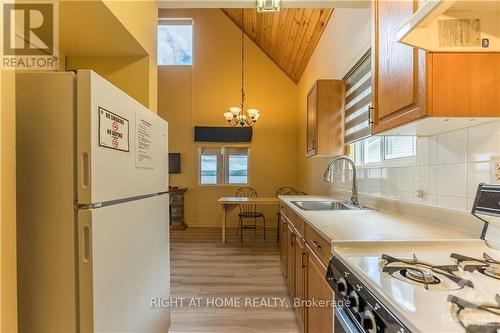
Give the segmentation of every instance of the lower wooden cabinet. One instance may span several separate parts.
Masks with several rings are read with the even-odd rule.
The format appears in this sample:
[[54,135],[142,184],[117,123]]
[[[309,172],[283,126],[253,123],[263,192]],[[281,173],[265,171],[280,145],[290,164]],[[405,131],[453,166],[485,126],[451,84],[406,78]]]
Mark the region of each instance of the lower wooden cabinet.
[[[297,322],[302,332],[311,333],[331,333],[333,328],[333,291],[326,280],[326,265],[328,264],[327,251],[329,242],[302,220],[292,223],[292,219],[301,219],[296,215],[287,217],[282,211],[280,230],[280,250],[281,266],[287,284],[289,295],[295,300],[295,309]],[[296,229],[297,223],[304,223],[305,227],[300,230]],[[321,300],[324,304],[318,305]]]
[[[307,299],[311,305],[306,308],[307,316],[306,327],[305,332],[314,333],[332,332],[333,324],[333,307],[331,306],[333,299],[333,291],[325,279],[326,273],[326,269],[321,262],[321,261],[307,245],[306,246],[308,251],[306,272],[307,287],[306,291]],[[324,301],[329,306],[314,306],[315,302],[319,301]]]
[[[302,301],[306,299],[306,269],[307,265],[305,260],[307,260],[307,253],[305,250],[305,244],[303,238],[298,235],[297,234],[295,242],[295,252],[294,256],[295,260],[295,284],[294,282],[295,299]],[[302,302],[300,302],[298,307],[295,308],[299,327],[303,328],[305,324],[305,309]]]
[[279,235],[280,243],[280,260],[282,273],[284,274],[285,278],[287,278],[287,233],[288,227],[287,222],[283,216],[280,216],[279,223],[279,228],[280,237]]
[[289,221],[287,231],[287,254],[286,258],[287,274],[287,279],[288,289],[291,296],[295,298],[295,257],[294,259],[295,251],[295,233],[292,225]]

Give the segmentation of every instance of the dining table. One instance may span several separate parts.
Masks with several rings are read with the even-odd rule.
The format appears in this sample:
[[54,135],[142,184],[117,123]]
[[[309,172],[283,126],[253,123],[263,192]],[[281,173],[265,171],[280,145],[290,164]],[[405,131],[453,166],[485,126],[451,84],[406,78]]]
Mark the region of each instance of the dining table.
[[217,200],[221,206],[222,210],[222,226],[221,230],[222,234],[222,243],[226,243],[226,233],[227,215],[234,209],[240,205],[244,204],[257,205],[278,205],[278,197],[222,197]]

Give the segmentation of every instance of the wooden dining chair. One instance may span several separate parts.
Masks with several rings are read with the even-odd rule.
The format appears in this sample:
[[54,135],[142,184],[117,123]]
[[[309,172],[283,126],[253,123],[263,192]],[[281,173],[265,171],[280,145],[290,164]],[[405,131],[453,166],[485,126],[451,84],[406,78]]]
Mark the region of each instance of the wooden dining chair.
[[[255,235],[257,228],[257,219],[262,219],[263,223],[264,236],[264,240],[266,239],[265,228],[265,215],[262,213],[257,211],[257,205],[253,204],[239,204],[240,211],[239,215],[238,213],[239,221],[236,235],[240,232],[240,239],[243,243],[243,229],[255,229]],[[257,197],[257,193],[256,190],[250,187],[241,187],[236,192],[236,197]],[[245,225],[244,223],[245,219],[253,219],[253,225]]]
[[[280,196],[281,195],[298,195],[296,196],[303,195],[307,195],[307,193],[298,190],[292,187],[281,187],[276,190],[276,197]],[[277,215],[278,220],[277,225],[277,240],[279,243],[280,229],[280,223],[281,217],[280,210],[278,210]]]

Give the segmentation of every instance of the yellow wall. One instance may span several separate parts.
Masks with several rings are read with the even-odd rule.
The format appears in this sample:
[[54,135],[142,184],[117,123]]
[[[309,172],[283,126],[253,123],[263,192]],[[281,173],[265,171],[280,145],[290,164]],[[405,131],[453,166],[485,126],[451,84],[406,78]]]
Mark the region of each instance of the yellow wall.
[[298,84],[298,129],[297,162],[298,186],[307,193],[320,194],[328,194],[330,188],[329,184],[322,181],[322,176],[330,157],[318,157],[306,158],[306,128],[307,94],[316,79],[341,79],[356,62],[368,49],[370,45],[370,11],[366,9],[335,9],[329,22],[300,80]]
[[152,0],[132,1],[124,1],[108,0],[104,2],[108,7],[149,54],[147,58],[149,65],[148,77],[149,93],[149,101],[147,105],[153,112],[157,113],[157,24],[158,10],[156,1]]
[[0,279],[0,332],[17,332],[17,290],[16,257],[16,208],[15,201],[16,197],[15,152],[15,94],[14,71],[0,71],[0,89],[1,93],[0,102],[0,152],[1,156],[0,175],[0,268],[1,272]]
[[[108,10],[113,18],[106,21],[98,21],[104,31],[107,25],[122,24],[128,32],[120,36],[124,41],[128,41],[131,37],[135,39],[145,51],[146,56],[122,55],[107,49],[101,45],[96,45],[96,55],[84,49],[85,54],[80,54],[81,50],[76,50],[67,49],[63,50],[65,56],[63,70],[84,69],[91,69],[95,71],[153,111],[157,112],[157,82],[156,43],[158,9],[155,1],[103,1],[104,7],[95,6],[95,10]],[[92,35],[88,36],[83,34],[74,37],[84,39],[81,43],[92,45]],[[66,10],[67,15],[75,15],[75,10]],[[74,33],[82,33],[81,28]],[[68,22],[64,17],[61,22]],[[109,16],[100,15],[105,18]],[[79,5],[75,2],[74,6]],[[90,42],[87,38],[91,38]]]
[[[180,152],[182,161],[182,173],[172,176],[171,183],[175,186],[187,187],[185,212],[187,226],[220,226],[221,212],[219,206],[216,202],[219,197],[233,195],[237,187],[225,186],[206,187],[198,185],[198,145],[193,142],[193,126],[227,126],[222,114],[229,106],[240,104],[240,32],[236,25],[219,9],[200,9],[196,10],[160,10],[160,17],[194,18],[194,66],[161,66],[158,71],[158,114],[169,122],[170,152]],[[273,196],[279,186],[296,186],[296,102],[297,86],[254,44],[246,38],[246,82],[247,106],[258,107],[261,111],[259,122],[254,128],[254,133],[250,155],[250,186],[255,188],[260,196]],[[265,212],[270,226],[276,222],[276,207],[263,207],[258,208]],[[229,223],[235,223],[236,219],[232,216]]]
[[150,103],[150,87],[148,83],[149,77],[149,61],[148,57],[132,56],[117,57],[113,56],[105,57],[67,57],[65,67],[66,70],[90,68],[124,91],[132,96],[141,103],[147,107]]
[[[0,263],[1,270],[0,281],[0,332],[17,332],[16,235],[16,209],[15,200],[16,196],[15,169],[15,85],[14,72],[8,71],[0,71],[0,112],[1,125],[0,132],[0,151],[1,155],[0,178]],[[112,82],[121,87],[155,112],[157,107],[156,27],[157,21],[157,9],[155,1],[145,1],[123,2],[111,1],[105,3],[108,7],[150,55],[141,58],[133,57],[78,57],[65,59],[72,68],[93,68],[102,73]]]

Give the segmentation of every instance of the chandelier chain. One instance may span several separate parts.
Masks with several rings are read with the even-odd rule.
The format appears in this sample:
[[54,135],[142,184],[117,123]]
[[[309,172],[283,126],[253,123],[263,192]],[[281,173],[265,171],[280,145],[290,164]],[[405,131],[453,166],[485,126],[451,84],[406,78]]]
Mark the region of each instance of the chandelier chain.
[[242,126],[240,127],[248,126],[252,126],[256,123],[260,116],[260,113],[258,109],[252,108],[245,111],[245,101],[246,97],[245,92],[245,48],[245,10],[241,8],[241,55],[240,53],[241,59],[241,102],[240,107],[230,107],[228,112],[225,112],[223,115],[230,126]]
[[244,107],[245,98],[244,83],[244,59],[245,61],[244,54],[245,49],[244,44],[244,10],[242,7],[241,12],[242,17],[241,40],[241,84],[242,82],[241,89],[241,108],[243,111]]

